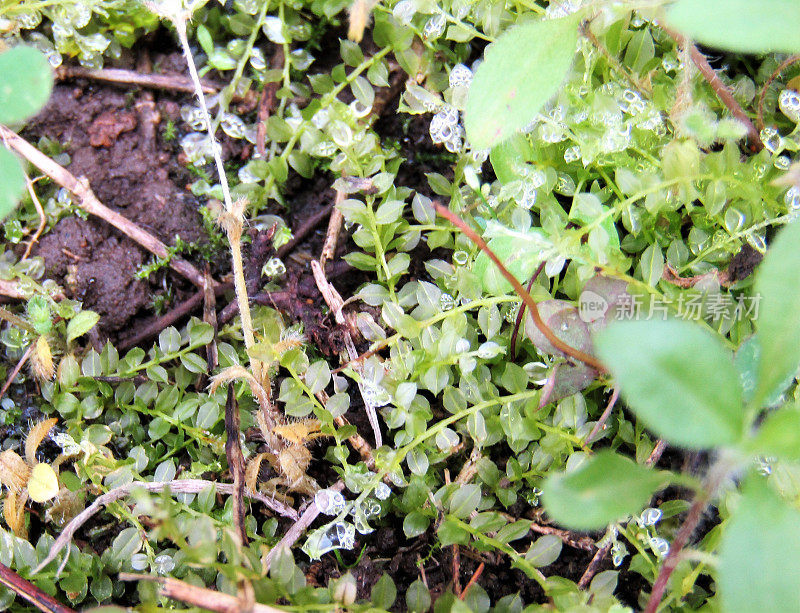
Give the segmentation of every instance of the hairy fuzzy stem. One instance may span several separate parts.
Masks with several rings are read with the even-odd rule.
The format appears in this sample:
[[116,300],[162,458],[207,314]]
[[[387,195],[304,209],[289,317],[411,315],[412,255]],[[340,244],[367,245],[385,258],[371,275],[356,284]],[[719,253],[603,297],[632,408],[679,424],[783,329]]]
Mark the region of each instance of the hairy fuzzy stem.
[[242,231],[244,203],[238,202],[234,204],[221,157],[220,149],[216,141],[202,86],[189,45],[186,30],[186,15],[172,15],[170,18],[176,29],[194,86],[195,94],[199,102],[204,122],[212,144],[212,151],[223,194],[225,210],[228,218],[224,222],[230,245],[235,291],[240,312],[245,345],[248,350],[255,342],[247,292],[245,283],[240,239]]

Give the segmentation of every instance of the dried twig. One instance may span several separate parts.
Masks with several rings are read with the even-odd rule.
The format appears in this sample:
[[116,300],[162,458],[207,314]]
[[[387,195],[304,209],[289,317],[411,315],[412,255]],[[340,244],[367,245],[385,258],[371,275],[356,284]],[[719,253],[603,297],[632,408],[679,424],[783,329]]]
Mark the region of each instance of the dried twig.
[[[308,528],[318,516],[321,513],[315,501],[313,500],[299,519],[292,525],[282,539],[268,552],[263,561],[262,572],[266,573],[269,569],[273,558],[281,548],[290,549],[299,538]],[[344,489],[344,484],[341,480],[332,485],[329,489],[333,491],[340,492]]]
[[33,187],[33,182],[26,174],[25,178],[28,191],[38,215],[39,215],[39,224],[35,232],[27,244],[27,246],[21,260],[25,260],[30,254],[31,250],[46,227],[47,219],[42,206],[37,196]]
[[764,84],[759,94],[757,109],[757,127],[761,130],[765,128],[763,112],[764,103],[767,91],[774,80],[789,66],[800,61],[800,55],[793,55],[781,62],[781,63],[773,72]]
[[485,566],[484,562],[480,562],[480,563],[462,592],[458,596],[460,600],[464,600],[468,591],[472,585],[476,583],[478,579],[481,575],[483,571]]
[[225,428],[227,437],[225,447],[228,464],[233,477],[233,501],[232,510],[234,524],[240,540],[240,545],[247,544],[245,524],[244,487],[245,472],[244,459],[240,442],[240,423],[239,408],[235,396],[233,385],[229,384],[228,387],[225,411]]
[[461,590],[460,579],[460,553],[458,543],[452,545],[452,573],[453,589],[454,593],[459,599],[463,599],[463,594]]
[[507,269],[497,256],[488,246],[485,241],[460,218],[441,204],[435,203],[436,213],[445,218],[458,228],[483,251],[495,264],[502,275],[511,285],[529,309],[535,325],[553,346],[566,355],[581,361],[591,366],[600,372],[606,372],[605,368],[596,358],[565,343],[554,334],[541,318],[536,302],[520,283]]
[[74,610],[60,603],[39,588],[23,578],[0,562],[0,585],[4,586],[29,602],[42,611],[50,613],[75,613]]
[[650,467],[654,465],[658,462],[667,446],[666,442],[662,439],[658,439],[658,440],[653,450],[645,462],[646,466]]
[[578,589],[586,589],[599,568],[602,562],[608,554],[613,546],[613,542],[609,542],[596,551],[589,564],[578,582]]
[[33,353],[35,343],[32,342],[26,351],[17,363],[15,367],[0,390],[0,398],[3,397],[24,365]]
[[214,282],[209,269],[208,264],[204,272],[205,284],[203,291],[203,321],[211,326],[213,331],[213,337],[206,347],[208,372],[211,373],[215,370],[218,364],[217,334],[218,330],[216,307],[216,294],[214,290]]
[[593,540],[589,537],[579,535],[570,531],[542,525],[532,521],[530,528],[533,532],[541,534],[557,536],[566,544],[576,549],[580,549],[586,551],[594,551],[596,546]]
[[[213,486],[219,491],[225,494],[232,494],[234,490],[233,485],[197,479],[187,479],[164,482],[148,482],[136,481],[116,488],[100,496],[89,506],[70,521],[53,544],[47,556],[32,572],[35,574],[39,572],[53,560],[63,548],[67,546],[78,529],[105,506],[126,497],[135,490],[142,489],[151,492],[160,492],[167,489],[173,493],[197,493]],[[298,516],[295,510],[278,501],[259,493],[245,490],[245,496],[261,502],[266,506],[277,513],[296,521]],[[61,567],[67,562],[65,557]]]
[[586,446],[587,445],[591,444],[599,432],[604,426],[610,415],[619,397],[619,390],[616,386],[613,390],[612,395],[606,408],[598,421],[597,421],[589,435],[585,441]]
[[697,48],[682,35],[661,23],[661,28],[681,46],[688,48],[692,60],[701,74],[709,84],[719,99],[735,118],[745,125],[751,146],[759,150],[764,149],[759,132],[746,113],[735,99],[729,88],[724,84],[706,58]]
[[77,178],[64,168],[42,153],[29,143],[4,126],[0,125],[0,135],[9,147],[21,155],[54,181],[75,195],[79,206],[87,212],[104,220],[144,248],[160,258],[169,260],[169,266],[177,272],[199,287],[203,287],[203,275],[193,265],[179,257],[170,255],[165,244],[155,237],[118,213],[110,209],[98,200],[92,191],[88,181],[84,178]]
[[330,218],[325,242],[322,248],[320,259],[320,265],[324,268],[326,261],[334,257],[338,241],[338,237],[343,223],[343,214],[336,206],[346,199],[344,192],[337,190],[333,207]]
[[315,213],[303,222],[297,229],[292,232],[293,236],[289,241],[277,249],[277,255],[282,258],[289,253],[310,233],[321,223],[330,216],[333,209],[331,205],[326,207]]
[[[344,303],[341,297],[336,290],[327,280],[319,262],[312,260],[311,265],[313,275],[319,289],[326,303],[333,313],[336,322],[344,327],[344,341],[351,363],[359,357],[351,336],[350,329],[345,320],[342,310]],[[382,436],[378,420],[376,407],[365,392],[363,382],[359,380],[358,387],[362,397],[367,415],[374,434],[376,448],[382,446]]]
[[[98,69],[94,70],[75,66],[60,66],[55,70],[56,78],[63,80],[81,78],[123,85],[133,85],[145,88],[176,91],[190,93],[194,93],[194,86],[191,79],[179,74],[143,74],[135,71],[122,69]],[[202,86],[204,94],[215,94],[224,86],[204,80]]]
[[[201,609],[213,611],[220,613],[240,613],[245,610],[242,601],[237,597],[184,582],[174,578],[125,573],[119,573],[118,578],[122,581],[150,581],[158,583],[160,587],[159,594],[164,597],[192,605]],[[257,603],[251,603],[249,610],[253,613],[285,613],[285,610],[268,605]]]

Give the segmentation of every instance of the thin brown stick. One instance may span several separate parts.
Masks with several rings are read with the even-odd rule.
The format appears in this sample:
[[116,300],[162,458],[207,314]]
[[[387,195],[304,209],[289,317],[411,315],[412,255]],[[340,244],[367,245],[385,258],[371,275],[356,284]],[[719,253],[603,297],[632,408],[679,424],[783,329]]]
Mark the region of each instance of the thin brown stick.
[[[275,102],[276,94],[281,82],[271,82],[264,84],[258,106],[257,119],[256,144],[256,151],[261,158],[266,157],[265,141],[266,135],[266,125]],[[271,60],[270,64],[271,69],[276,70],[282,70],[285,62],[283,45],[277,45],[276,50]]]
[[619,396],[619,390],[616,386],[613,390],[612,395],[608,403],[606,408],[600,418],[596,423],[586,440],[584,444],[588,445],[592,443],[596,436],[603,427],[610,416]]
[[458,596],[459,600],[464,600],[468,591],[472,585],[474,585],[483,572],[485,566],[484,562],[480,562],[480,563],[462,592]]
[[695,46],[679,33],[660,23],[661,28],[680,45],[689,49],[690,56],[693,62],[719,99],[734,117],[746,126],[749,141],[751,146],[759,150],[764,149],[759,132],[746,113],[735,99],[730,89],[724,84],[706,58]]
[[586,589],[599,568],[601,564],[610,551],[613,545],[613,542],[609,542],[596,551],[589,564],[578,582],[578,589]]
[[502,275],[511,285],[529,309],[535,325],[551,344],[564,354],[586,363],[600,372],[606,372],[605,368],[596,358],[565,343],[554,334],[541,318],[536,302],[515,277],[508,270],[493,251],[489,248],[485,241],[461,219],[447,208],[437,203],[433,203],[438,214],[445,218],[467,235],[495,264]]
[[345,196],[344,192],[337,190],[333,207],[330,217],[326,238],[321,251],[320,264],[323,268],[327,260],[333,259],[337,247],[339,234],[343,223],[343,214],[336,206],[345,200]]
[[[197,493],[211,487],[215,487],[218,491],[230,495],[235,490],[233,485],[197,479],[187,479],[164,482],[148,482],[136,481],[111,490],[95,499],[93,503],[71,520],[63,530],[51,547],[46,557],[31,573],[38,573],[53,560],[63,548],[67,546],[78,529],[105,506],[126,497],[133,491],[140,488],[150,492],[160,492],[167,489],[173,493]],[[278,501],[259,493],[245,490],[245,495],[250,498],[259,501],[272,510],[281,515],[297,521],[298,515],[295,510]],[[62,566],[67,562],[65,557]]]
[[460,599],[462,599],[463,594],[461,590],[460,579],[460,552],[458,544],[454,544],[452,547],[452,577],[454,594]]
[[[60,66],[55,71],[57,79],[62,80],[81,78],[123,85],[132,85],[150,89],[155,89],[194,93],[194,88],[192,80],[180,74],[143,74],[135,71],[122,69],[98,69],[94,70],[75,66]],[[222,88],[219,84],[202,81],[203,92],[207,94],[215,94]]]
[[774,80],[789,66],[800,61],[800,55],[793,55],[783,61],[773,72],[764,84],[760,91],[758,100],[757,111],[757,125],[759,130],[763,130],[765,126],[764,122],[763,111],[764,104],[767,91]]
[[156,256],[163,259],[169,258],[169,266],[177,272],[199,287],[203,288],[203,274],[190,263],[178,257],[169,255],[166,245],[154,236],[121,215],[110,209],[98,200],[92,191],[88,181],[84,178],[77,178],[64,168],[42,153],[29,143],[4,126],[0,125],[0,135],[9,147],[21,155],[54,181],[75,195],[79,206],[86,211],[104,220]]
[[[290,549],[294,544],[320,514],[320,511],[315,501],[312,501],[302,515],[289,529],[284,536],[268,553],[263,560],[262,572],[266,573],[269,569],[273,558],[281,548]],[[344,488],[344,481],[338,481],[328,489],[338,492],[341,492]]]
[[594,541],[590,538],[585,536],[581,536],[567,530],[542,525],[535,522],[531,522],[530,529],[534,532],[541,534],[557,536],[566,544],[576,549],[580,549],[586,551],[593,551],[595,547]]
[[39,224],[31,239],[28,241],[27,246],[21,260],[27,259],[33,247],[38,240],[46,226],[47,219],[42,206],[37,196],[33,187],[33,183],[26,174],[25,178],[28,191],[38,215],[39,215]]
[[198,307],[203,302],[204,296],[204,291],[199,291],[177,306],[144,327],[138,330],[135,335],[122,340],[118,346],[119,350],[124,351],[138,345],[143,342],[157,335],[163,330],[191,312]]
[[20,300],[25,298],[26,296],[19,291],[17,281],[0,280],[0,295],[15,300]]
[[233,385],[229,384],[225,411],[225,428],[227,437],[225,447],[228,464],[233,477],[233,499],[232,510],[234,525],[240,539],[240,546],[248,543],[245,525],[244,486],[245,472],[244,459],[240,442],[240,423],[239,408],[235,396]]
[[[510,354],[513,358],[516,354],[516,343],[519,330],[523,319],[526,306],[524,302],[520,306],[520,307],[515,320],[515,323],[510,342]],[[537,268],[527,285],[526,291],[530,294],[533,284],[543,269],[547,262],[542,262]]]
[[34,343],[31,343],[27,350],[20,359],[0,390],[0,398],[3,397],[24,365],[30,357],[34,349]]
[[650,467],[656,464],[662,455],[667,446],[666,442],[662,439],[658,439],[658,440],[653,450],[645,462],[646,466]]
[[21,577],[16,573],[0,562],[0,585],[4,586],[32,604],[40,610],[50,613],[75,613],[74,610],[60,603],[36,586]]
[[[159,592],[161,596],[197,607],[204,610],[214,611],[218,613],[240,613],[245,610],[242,601],[237,597],[206,588],[199,587],[170,577],[163,577],[125,573],[119,573],[118,578],[122,581],[150,581],[158,583],[160,587]],[[248,609],[253,613],[285,613],[285,610],[268,605],[257,603],[252,603],[252,608]]]

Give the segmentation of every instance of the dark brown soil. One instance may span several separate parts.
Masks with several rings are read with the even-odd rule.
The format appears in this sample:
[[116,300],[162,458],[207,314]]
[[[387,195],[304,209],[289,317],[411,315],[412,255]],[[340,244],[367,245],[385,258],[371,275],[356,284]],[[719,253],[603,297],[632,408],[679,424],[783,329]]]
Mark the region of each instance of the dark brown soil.
[[[162,118],[176,115],[179,106],[171,100],[155,101],[151,93],[126,94],[112,87],[80,87],[72,85],[57,85],[48,106],[27,126],[27,137],[35,140],[43,136],[61,143],[72,160],[67,169],[76,176],[88,178],[94,192],[102,202],[168,244],[173,244],[176,236],[188,243],[204,240],[197,200],[175,180],[186,179],[186,171],[179,167],[172,152],[164,148],[157,135]],[[140,247],[97,218],[83,219],[71,216],[63,219],[39,241],[33,254],[43,256],[47,276],[56,279],[65,289],[70,297],[83,301],[85,307],[100,312],[103,332],[112,334],[126,328],[134,318],[151,307],[154,291],[149,281],[137,279],[134,273],[151,258]],[[172,282],[183,285],[178,278]]]

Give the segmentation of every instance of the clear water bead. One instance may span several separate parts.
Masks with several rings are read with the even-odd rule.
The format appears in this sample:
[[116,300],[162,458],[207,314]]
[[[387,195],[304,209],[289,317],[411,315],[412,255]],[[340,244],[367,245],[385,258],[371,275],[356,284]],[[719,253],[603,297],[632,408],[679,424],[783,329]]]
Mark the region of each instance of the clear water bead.
[[768,126],[764,128],[760,131],[760,137],[764,145],[765,149],[773,155],[779,152],[782,148],[782,139],[776,128]]
[[264,20],[264,24],[262,28],[263,32],[271,42],[278,44],[283,44],[289,42],[283,34],[283,24],[280,18],[276,16],[267,16]]
[[644,526],[653,526],[659,522],[663,514],[661,510],[656,508],[651,507],[646,509],[641,513],[640,518],[641,524]]
[[231,138],[240,139],[244,137],[246,127],[243,121],[236,115],[229,113],[225,113],[220,120],[220,125],[223,131]]
[[261,272],[262,276],[271,277],[276,277],[285,274],[286,270],[285,264],[277,257],[271,257],[264,265]]
[[329,489],[321,489],[315,495],[314,500],[317,507],[321,513],[336,516],[344,510],[346,502],[344,497],[341,492]]
[[256,70],[264,70],[266,67],[266,60],[263,52],[259,47],[254,47],[251,52],[250,59],[250,63],[252,67]]
[[147,554],[141,553],[137,553],[132,555],[130,561],[132,569],[137,571],[141,571],[147,569],[149,563]]
[[165,554],[161,554],[154,559],[154,568],[157,573],[161,575],[164,575],[170,572],[175,568],[175,564],[173,559],[171,555]]
[[670,547],[669,543],[666,539],[659,537],[651,537],[649,541],[650,546],[655,553],[660,557],[665,557],[669,552]]
[[42,17],[41,13],[37,10],[27,10],[22,13],[14,17],[14,18],[21,29],[34,29],[41,23]]
[[348,549],[352,548],[355,542],[355,527],[351,524],[347,522],[338,522],[322,528],[313,531],[302,548],[312,560],[319,559],[322,555],[335,549]]
[[787,207],[792,211],[800,209],[800,187],[796,185],[790,187],[784,196],[784,201]]
[[778,155],[773,160],[773,165],[777,170],[785,171],[789,169],[791,165],[791,158],[786,155]]
[[564,153],[564,161],[567,163],[571,163],[576,161],[581,158],[581,154],[579,146],[575,145],[567,148]]
[[459,250],[452,253],[452,260],[454,264],[461,266],[465,265],[469,261],[469,256],[467,252],[463,250]]
[[473,75],[472,71],[468,67],[463,64],[457,64],[452,69],[449,76],[449,85],[451,88],[460,87],[469,87],[472,81]]
[[800,123],[800,93],[792,89],[785,89],[780,92],[778,101],[781,112],[788,118],[796,123]]
[[199,107],[189,106],[191,105],[186,105],[181,108],[181,117],[192,130],[199,131],[204,129],[205,127],[204,117],[202,111]]
[[400,22],[406,25],[410,24],[416,12],[416,8],[414,2],[411,0],[402,0],[396,4],[392,10],[393,16]]
[[442,293],[439,300],[439,306],[442,311],[448,311],[453,309],[455,305],[455,300],[450,294],[446,293]]
[[386,500],[391,494],[391,490],[389,486],[381,481],[376,487],[374,491],[375,497],[380,500]]
[[443,32],[446,25],[446,17],[442,14],[438,14],[429,18],[423,29],[423,34],[425,38],[430,39],[438,38]]

